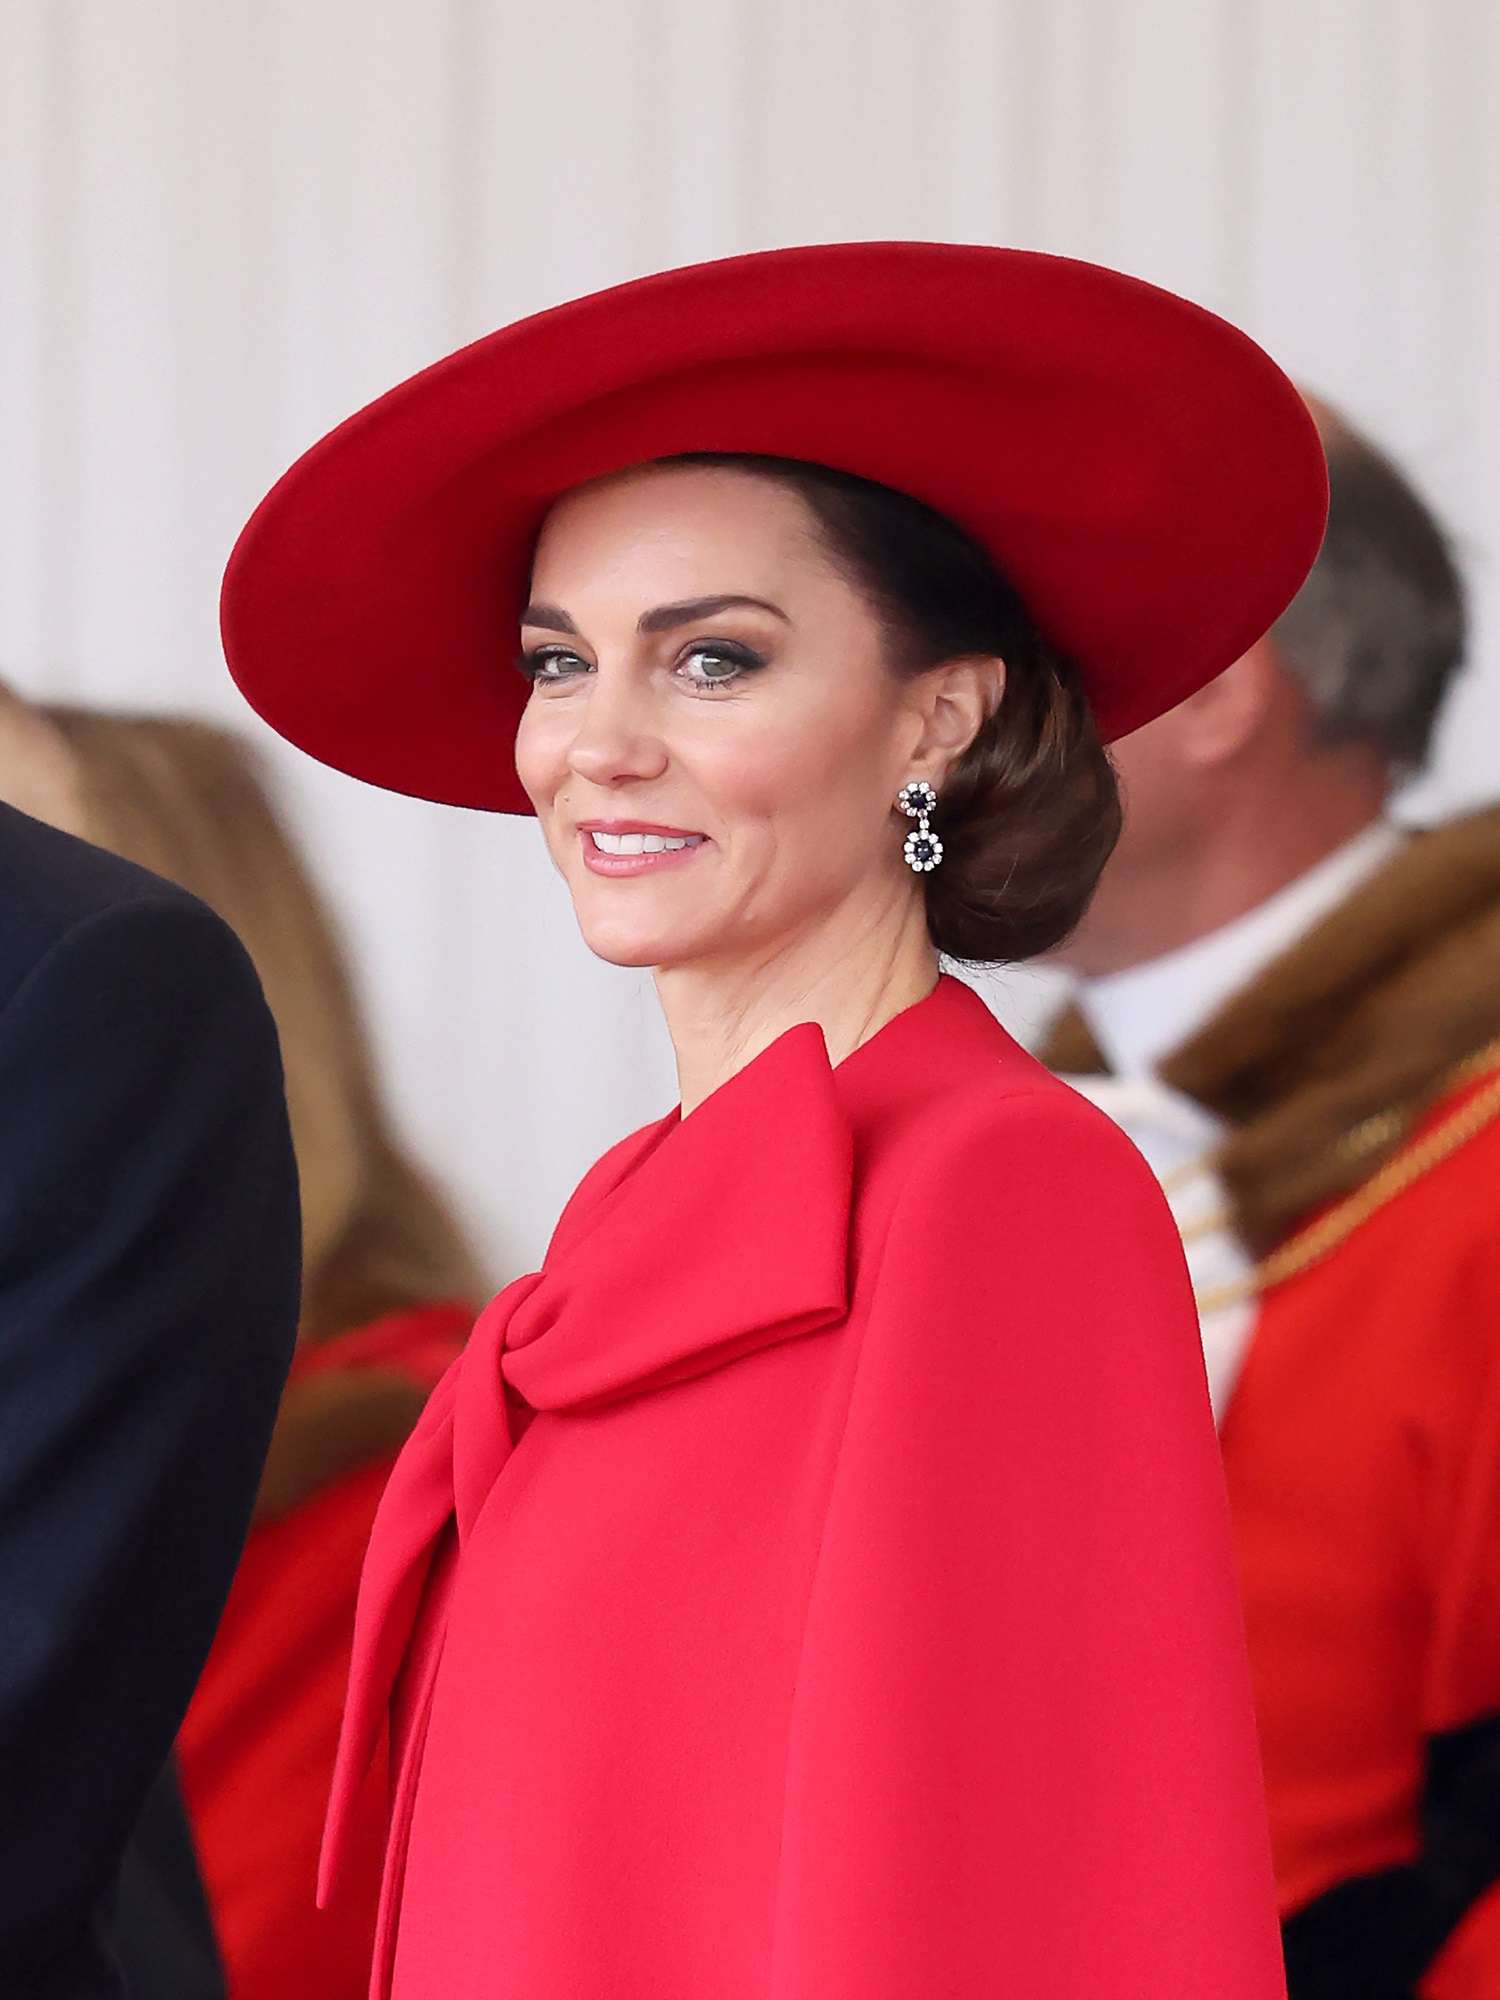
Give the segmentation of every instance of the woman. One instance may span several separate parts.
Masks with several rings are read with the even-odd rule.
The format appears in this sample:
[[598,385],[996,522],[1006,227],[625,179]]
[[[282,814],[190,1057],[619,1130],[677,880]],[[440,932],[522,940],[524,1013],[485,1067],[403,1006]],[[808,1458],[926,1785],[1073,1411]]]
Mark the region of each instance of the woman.
[[354,1794],[389,1712],[396,1768],[373,1992],[516,2000],[895,2000],[918,1994],[1267,2000],[1281,1988],[1263,1813],[1212,1425],[1181,1250],[1151,1175],[1116,1131],[1021,1051],[936,955],[1000,962],[1043,950],[1076,921],[1116,834],[1119,807],[1101,738],[1135,726],[1225,666],[1280,611],[1314,555],[1326,493],[1320,452],[1301,401],[1260,352],[1217,320],[1146,286],[1065,259],[933,245],[854,245],[773,253],[667,274],[539,316],[452,357],[358,415],[291,470],[246,529],[225,581],[230,666],[259,711],[313,754],[398,790],[537,815],[589,945],[615,963],[652,966],[677,1053],[682,1107],[604,1156],[565,1209],[542,1269],[499,1294],[426,1412],[384,1496],[367,1563],[325,1865],[331,1892],[360,1822]]
[[241,743],[200,722],[49,707],[34,718],[66,781],[54,788],[72,829],[194,890],[236,929],[253,956],[279,1029],[300,1182],[304,1238],[304,1294],[299,1346],[261,1485],[254,1524],[213,1650],[178,1742],[181,1776],[233,2000],[350,2000],[366,1987],[380,1871],[378,1830],[355,1856],[348,1896],[321,1918],[313,1906],[317,1849],[338,1733],[360,1563],[381,1488],[435,1381],[460,1350],[472,1316],[463,1303],[480,1296],[478,1277],[453,1220],[389,1131],[345,966],[322,907]]

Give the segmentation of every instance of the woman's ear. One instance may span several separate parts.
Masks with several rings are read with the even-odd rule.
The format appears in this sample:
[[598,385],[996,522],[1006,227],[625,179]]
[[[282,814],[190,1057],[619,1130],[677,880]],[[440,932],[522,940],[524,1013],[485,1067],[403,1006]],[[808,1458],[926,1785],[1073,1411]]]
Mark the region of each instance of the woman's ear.
[[917,684],[922,696],[922,732],[912,766],[929,776],[939,790],[948,771],[961,758],[998,707],[1004,691],[1005,663],[998,656],[965,656],[947,662],[921,676]]

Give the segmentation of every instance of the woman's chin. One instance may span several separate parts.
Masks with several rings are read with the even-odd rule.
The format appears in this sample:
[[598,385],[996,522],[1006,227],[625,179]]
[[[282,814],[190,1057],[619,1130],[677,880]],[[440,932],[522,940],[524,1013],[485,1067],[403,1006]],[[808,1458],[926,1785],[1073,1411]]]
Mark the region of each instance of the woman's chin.
[[622,968],[653,968],[660,962],[658,956],[648,947],[616,941],[597,941],[585,934],[585,942],[592,954],[603,961]]
[[702,943],[695,938],[684,937],[679,928],[640,924],[591,916],[588,920],[580,919],[580,931],[585,945],[595,956],[608,963],[625,968],[656,967],[697,955]]

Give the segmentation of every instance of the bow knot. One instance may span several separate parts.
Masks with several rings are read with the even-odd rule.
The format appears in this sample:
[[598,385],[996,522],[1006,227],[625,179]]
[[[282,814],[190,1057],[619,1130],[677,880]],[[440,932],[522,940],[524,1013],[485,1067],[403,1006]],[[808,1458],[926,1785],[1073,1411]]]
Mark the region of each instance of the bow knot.
[[[435,1660],[453,1565],[431,1589],[434,1559],[452,1527],[460,1557],[513,1449],[506,1384],[535,1411],[581,1410],[685,1381],[767,1346],[839,1323],[846,1316],[853,1139],[818,1028],[794,1028],[684,1120],[674,1113],[605,1156],[568,1205],[541,1270],[513,1280],[482,1313],[462,1355],[438,1384],[394,1469],[375,1519],[359,1593],[347,1705],[331,1797],[318,1899],[325,1900],[345,1848],[348,1824],[420,1619]],[[408,1783],[421,1746],[408,1733],[393,1745],[400,1784]]]

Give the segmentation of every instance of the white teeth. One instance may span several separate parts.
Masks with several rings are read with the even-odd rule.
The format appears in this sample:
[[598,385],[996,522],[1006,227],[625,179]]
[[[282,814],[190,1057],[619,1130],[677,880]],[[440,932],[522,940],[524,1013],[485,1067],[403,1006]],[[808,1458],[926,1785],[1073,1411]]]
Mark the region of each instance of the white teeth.
[[697,843],[696,838],[663,836],[652,834],[613,834],[591,829],[590,837],[596,850],[612,855],[631,856],[680,850]]

